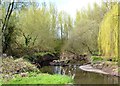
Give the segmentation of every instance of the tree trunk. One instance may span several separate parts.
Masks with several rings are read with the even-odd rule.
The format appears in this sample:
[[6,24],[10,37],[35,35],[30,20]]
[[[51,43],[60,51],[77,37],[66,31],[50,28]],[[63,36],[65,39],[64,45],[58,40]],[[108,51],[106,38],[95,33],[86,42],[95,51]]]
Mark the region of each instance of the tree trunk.
[[6,35],[10,33],[6,33],[7,28],[11,14],[13,10],[14,4],[14,0],[13,2],[9,4],[6,16],[5,17],[5,21],[3,22],[2,31],[2,48],[3,48],[2,52],[5,53],[5,52],[9,46],[9,44],[8,44],[6,39]]

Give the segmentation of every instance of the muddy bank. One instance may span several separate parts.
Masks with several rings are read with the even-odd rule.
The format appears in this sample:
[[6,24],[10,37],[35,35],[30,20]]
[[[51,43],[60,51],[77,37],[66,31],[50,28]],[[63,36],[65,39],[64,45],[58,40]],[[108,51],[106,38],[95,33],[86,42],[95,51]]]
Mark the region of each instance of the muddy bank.
[[98,63],[100,64],[93,64],[83,65],[79,67],[81,69],[85,71],[93,72],[98,73],[105,74],[109,75],[116,76],[120,77],[119,73],[118,72],[118,66],[116,65],[117,66],[113,65],[115,66],[110,66],[110,63],[107,67],[105,62],[104,64],[102,63]]
[[[67,52],[62,52],[60,55],[60,60],[61,62],[66,63],[69,65],[69,64],[72,65],[81,65],[90,63],[90,59],[88,58],[91,56],[84,54],[78,54],[71,52],[69,52],[65,51]],[[65,62],[63,62],[63,61],[64,61]]]
[[81,69],[85,71],[92,72],[100,73],[104,74],[108,74],[108,73],[103,71],[103,70],[93,68],[89,63],[88,65],[84,65],[79,67]]

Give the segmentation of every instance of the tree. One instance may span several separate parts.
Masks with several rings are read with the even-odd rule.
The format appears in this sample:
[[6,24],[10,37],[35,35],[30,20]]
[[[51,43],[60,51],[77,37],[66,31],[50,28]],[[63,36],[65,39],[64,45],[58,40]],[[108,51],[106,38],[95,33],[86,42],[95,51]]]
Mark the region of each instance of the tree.
[[76,12],[76,16],[75,25],[74,29],[71,31],[70,38],[68,41],[68,45],[66,44],[68,48],[71,48],[68,50],[73,50],[71,51],[79,53],[83,53],[85,52],[90,53],[94,55],[98,54],[99,49],[98,48],[98,40],[97,42],[100,27],[102,20],[104,16],[110,9],[108,9],[108,6],[107,8],[106,3],[102,2],[102,4],[100,7],[98,4],[94,3],[93,8],[90,7],[90,5],[88,5],[88,8],[84,10],[78,11]]
[[58,35],[56,34],[57,32],[57,28],[56,30],[57,24],[57,9],[56,9],[54,4],[50,3],[49,7],[49,11],[51,18],[50,16],[51,20],[51,25],[50,23],[51,27],[51,29],[50,27],[52,34],[55,34],[53,35],[54,37]]
[[75,25],[73,30],[71,30],[70,34],[70,38],[69,38],[67,43],[64,48],[65,48],[70,51],[71,50],[73,52],[79,53],[83,54],[81,53],[86,53],[95,54],[95,52],[98,52],[98,44],[97,42],[99,30],[99,26],[105,13],[106,13],[106,9],[103,4],[101,7],[97,4],[95,2],[94,5],[93,9],[89,6],[91,5],[88,5],[88,9],[84,10],[78,11],[76,13]]
[[10,36],[11,32],[10,34],[11,30],[10,32],[11,29],[8,29],[11,27],[8,27],[9,22],[13,9],[14,5],[14,1],[10,3],[9,4],[8,9],[7,9],[5,17],[3,20],[2,33],[3,33],[2,36],[2,43],[3,51],[1,52],[5,53],[6,50],[10,48],[11,50],[10,44],[11,40]]
[[58,18],[60,31],[61,40],[63,41],[63,12],[61,12],[58,14]]
[[[118,37],[118,60],[120,63],[120,11],[118,11],[118,20],[119,18],[118,23],[119,26],[118,27],[118,34],[119,32]],[[120,9],[120,3],[118,3],[118,9]]]
[[[1,1],[0,4],[0,45],[2,45],[2,10]],[[0,54],[2,54],[2,46],[0,46]]]
[[[50,9],[45,8],[47,7],[42,6],[41,8],[37,8],[34,6],[29,7],[27,10],[24,10],[20,11],[19,17],[19,21],[17,25],[20,29],[21,27],[21,33],[25,33],[23,34],[25,35],[21,34],[23,35],[20,37],[19,36],[19,40],[16,40],[21,44],[22,44],[26,46],[26,41],[26,39],[28,43],[29,42],[29,44],[27,44],[27,46],[31,47],[36,47],[41,51],[53,51],[55,46],[55,39],[56,29],[55,31],[56,27],[56,11],[54,7],[54,5],[50,5]],[[34,46],[33,46],[33,42],[35,38],[36,40],[34,44]],[[23,22],[24,20],[24,24]],[[29,41],[27,40],[29,39]]]
[[103,55],[107,57],[114,58],[114,57],[117,58],[118,56],[118,33],[119,35],[118,30],[118,20],[119,22],[118,17],[118,4],[114,5],[114,6],[105,16],[101,24],[101,28],[100,28],[98,41],[99,45],[99,49],[102,54]]
[[23,0],[21,0],[18,2],[14,2],[15,1],[13,0],[13,2],[8,2],[3,1],[2,8],[2,24],[3,22],[2,27],[2,41],[3,53],[6,53],[11,55],[13,50],[14,50],[14,48],[18,46],[18,43],[16,41],[17,38],[20,34],[19,28],[16,27],[16,25],[18,21],[18,15],[19,11],[26,7],[27,7],[29,6],[25,4],[27,3],[21,2]]

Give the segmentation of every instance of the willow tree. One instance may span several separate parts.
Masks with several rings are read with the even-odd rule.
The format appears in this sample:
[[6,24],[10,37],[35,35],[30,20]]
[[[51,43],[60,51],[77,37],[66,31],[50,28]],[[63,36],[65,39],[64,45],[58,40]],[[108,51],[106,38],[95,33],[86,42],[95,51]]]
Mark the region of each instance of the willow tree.
[[99,49],[101,54],[107,57],[113,58],[118,57],[118,4],[114,5],[112,9],[105,15],[101,24],[101,25],[99,33],[98,41]]

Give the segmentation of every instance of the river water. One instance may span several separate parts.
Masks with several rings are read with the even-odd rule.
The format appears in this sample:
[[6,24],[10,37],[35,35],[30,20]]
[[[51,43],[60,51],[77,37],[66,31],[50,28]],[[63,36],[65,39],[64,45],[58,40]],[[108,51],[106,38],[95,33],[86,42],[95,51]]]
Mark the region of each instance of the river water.
[[67,75],[74,79],[74,83],[77,84],[118,84],[118,77],[109,75],[99,74],[100,73],[87,72],[80,69],[79,66],[73,65],[74,66],[69,65],[71,66],[64,66],[66,67],[58,66],[45,66],[39,70],[42,70],[40,71],[44,73],[55,74]]

